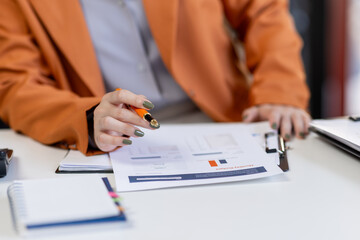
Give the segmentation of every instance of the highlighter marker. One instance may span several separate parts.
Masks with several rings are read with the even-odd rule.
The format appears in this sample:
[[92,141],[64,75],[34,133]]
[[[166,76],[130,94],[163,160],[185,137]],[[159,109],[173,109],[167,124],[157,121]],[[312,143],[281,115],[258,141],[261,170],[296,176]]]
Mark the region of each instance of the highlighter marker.
[[138,108],[136,108],[132,106],[130,106],[138,115],[144,119],[149,122],[151,127],[157,129],[161,126],[160,125],[157,120],[152,117],[151,114],[144,109]]
[[[133,106],[130,106],[128,105],[131,109],[135,111],[138,115],[148,122],[149,122],[150,127],[155,128],[153,129],[158,129],[160,126],[159,122],[151,116],[151,114],[146,110],[141,108],[137,108]],[[115,89],[118,91],[122,89],[120,88]]]

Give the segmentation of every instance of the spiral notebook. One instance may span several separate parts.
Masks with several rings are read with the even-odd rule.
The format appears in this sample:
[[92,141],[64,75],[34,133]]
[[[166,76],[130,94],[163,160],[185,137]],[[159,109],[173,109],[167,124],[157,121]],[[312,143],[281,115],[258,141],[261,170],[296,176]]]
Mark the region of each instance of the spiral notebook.
[[11,184],[8,189],[8,195],[12,212],[15,230],[22,236],[41,234],[60,233],[71,233],[75,231],[97,231],[114,227],[119,227],[126,219],[123,211],[118,201],[119,197],[112,190],[107,178],[102,179],[96,176],[46,179],[16,181]]

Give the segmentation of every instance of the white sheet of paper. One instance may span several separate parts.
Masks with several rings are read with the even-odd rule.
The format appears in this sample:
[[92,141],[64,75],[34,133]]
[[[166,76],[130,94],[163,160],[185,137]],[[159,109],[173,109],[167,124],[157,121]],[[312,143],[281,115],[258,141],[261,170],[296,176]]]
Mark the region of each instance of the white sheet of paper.
[[282,173],[281,169],[275,163],[272,156],[267,155],[259,145],[249,131],[249,125],[237,123],[210,123],[206,124],[163,125],[157,130],[144,130],[146,136],[134,140],[132,145],[122,148],[110,153],[110,157],[115,175],[117,190],[121,192],[182,186],[246,180],[270,176]]

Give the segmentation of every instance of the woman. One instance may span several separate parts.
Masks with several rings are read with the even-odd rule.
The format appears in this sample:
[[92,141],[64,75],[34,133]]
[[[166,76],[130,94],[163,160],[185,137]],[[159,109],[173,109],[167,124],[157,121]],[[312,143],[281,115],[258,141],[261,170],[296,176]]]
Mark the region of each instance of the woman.
[[[225,0],[221,1],[195,0],[139,1],[111,0],[104,1],[88,0],[77,1],[69,0],[26,0],[1,0],[0,5],[0,106],[0,117],[13,128],[45,144],[57,144],[63,147],[80,149],[83,153],[90,154],[97,150],[108,151],[131,143],[130,137],[142,137],[141,127],[149,128],[148,123],[123,106],[130,105],[140,108],[150,109],[155,105],[161,109],[180,108],[190,102],[215,121],[249,121],[268,120],[274,129],[280,128],[282,136],[289,140],[293,130],[301,138],[307,134],[310,117],[306,112],[309,96],[300,56],[301,42],[295,30],[287,8],[287,2],[283,0]],[[248,83],[237,67],[231,41],[223,28],[225,15],[244,45],[247,56],[246,65],[253,75],[252,84]],[[114,91],[117,86],[127,90]]]

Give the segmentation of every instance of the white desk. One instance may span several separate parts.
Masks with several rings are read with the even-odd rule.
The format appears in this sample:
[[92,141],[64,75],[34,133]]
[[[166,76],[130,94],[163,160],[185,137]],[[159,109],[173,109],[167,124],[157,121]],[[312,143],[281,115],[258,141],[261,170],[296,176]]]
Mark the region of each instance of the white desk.
[[[289,144],[293,149],[288,152],[290,171],[283,175],[265,179],[242,182],[136,192],[121,194],[131,226],[118,231],[94,234],[80,234],[69,236],[51,236],[44,239],[169,239],[275,239],[302,239],[360,239],[360,161],[329,145],[313,134],[305,140],[294,140]],[[12,148],[15,156],[8,176],[0,180],[0,240],[18,239],[12,227],[11,216],[6,190],[12,180],[53,177],[66,177],[70,175],[57,175],[53,172],[67,151],[42,145],[24,136],[17,134],[10,130],[0,130],[0,147]],[[114,184],[112,175],[108,174],[109,179]]]

